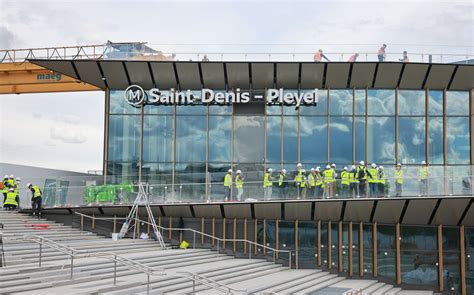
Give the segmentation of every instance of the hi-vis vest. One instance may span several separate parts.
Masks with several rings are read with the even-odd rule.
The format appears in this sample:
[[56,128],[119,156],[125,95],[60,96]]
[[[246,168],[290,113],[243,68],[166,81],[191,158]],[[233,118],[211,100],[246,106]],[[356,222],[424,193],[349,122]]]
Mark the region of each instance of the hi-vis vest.
[[377,168],[370,168],[368,171],[370,175],[369,178],[368,183],[378,183],[378,173]]
[[231,187],[232,185],[232,178],[230,174],[226,174],[224,180],[224,186],[227,187]]
[[359,165],[357,169],[357,179],[359,176],[359,172],[362,171],[363,171],[363,178],[362,176],[361,180],[366,180],[367,178],[367,170],[365,166],[361,165]]
[[381,170],[382,171],[379,171],[378,179],[378,183],[385,184],[386,182],[386,178],[385,171]]
[[303,174],[302,170],[298,170],[296,175],[294,181],[301,184],[303,181]]
[[41,197],[42,195],[41,189],[38,187],[40,186],[36,186],[36,185],[32,187],[34,191],[33,196],[35,198]]
[[266,172],[264,176],[263,186],[264,188],[267,187],[271,187],[273,185],[272,180],[272,178],[271,173],[267,172]]
[[354,171],[349,172],[349,182],[352,183],[358,183],[359,181],[357,177],[357,172],[353,170]]
[[419,170],[419,180],[423,180],[427,179],[428,175],[428,167],[426,166],[422,167],[420,167]]
[[235,186],[237,189],[242,188],[243,188],[244,181],[243,180],[241,176],[237,175],[235,178]]
[[311,172],[309,175],[309,186],[312,187],[316,186],[316,181],[315,177]]
[[324,170],[323,174],[324,176],[324,181],[327,183],[331,182],[335,182],[336,181],[334,175],[334,170],[331,168],[329,169]]
[[341,172],[341,184],[344,185],[349,185],[350,183],[350,177],[349,172],[344,170],[344,171]]
[[282,187],[286,178],[286,174],[279,173],[281,174],[279,174],[278,185],[280,187]]
[[13,205],[18,206],[18,204],[16,200],[17,194],[18,193],[12,192],[8,192],[5,200],[4,205]]
[[395,173],[395,182],[398,184],[403,184],[403,180],[404,174],[403,176],[403,172],[400,168],[400,170],[396,170]]
[[316,179],[316,186],[323,186],[323,178],[321,174],[319,173],[317,173],[315,177]]
[[7,179],[3,181],[3,186],[2,193],[8,193],[9,188],[8,187],[7,185],[8,181]]

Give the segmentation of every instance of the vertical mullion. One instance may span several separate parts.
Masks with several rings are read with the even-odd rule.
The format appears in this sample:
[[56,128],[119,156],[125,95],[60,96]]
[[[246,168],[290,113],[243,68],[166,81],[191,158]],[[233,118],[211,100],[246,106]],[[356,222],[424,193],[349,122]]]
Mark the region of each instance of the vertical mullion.
[[320,267],[321,265],[321,222],[322,221],[318,220],[317,225],[317,266]]
[[330,163],[330,90],[328,87],[327,92],[327,131],[327,163]]
[[279,257],[279,251],[278,253],[279,245],[279,219],[276,219],[275,226],[275,249],[277,250],[275,254],[276,259],[280,258]]
[[143,132],[144,114],[144,106],[142,106],[140,116],[140,131],[139,150],[138,170],[139,183],[140,182],[142,181],[142,170],[143,150]]
[[177,121],[176,114],[176,105],[174,105],[173,108],[173,148],[172,146],[173,151],[173,155],[172,172],[172,178],[171,189],[172,193],[174,190],[175,180],[176,168],[176,164],[177,144],[177,135],[176,137],[177,132],[177,128],[176,119]]
[[262,238],[262,243],[265,247],[263,247],[263,255],[265,256],[266,254],[266,219],[263,219],[263,223]]
[[447,121],[446,106],[446,89],[444,89],[443,92],[443,164],[445,165],[449,164],[447,162],[447,144],[446,133],[447,129],[446,125]]
[[343,226],[342,221],[339,221],[338,224],[338,270],[341,274],[343,271],[343,255],[342,251],[343,239]]
[[395,90],[395,163],[399,162],[398,161],[398,129],[399,131],[398,126],[399,121],[398,114],[398,102],[399,90],[397,87]]
[[105,108],[104,112],[105,116],[104,121],[104,133],[103,154],[103,170],[104,182],[106,185],[107,181],[107,171],[108,155],[108,151],[109,129],[110,109],[110,90],[106,88],[105,95]]
[[[247,218],[245,218],[244,221],[244,236],[243,240],[246,241],[247,239]],[[244,247],[244,255],[248,254],[247,253],[247,242],[244,242],[243,249]]]
[[365,161],[368,162],[368,111],[369,113],[368,104],[368,89],[366,86],[365,91],[365,130]]
[[437,228],[437,233],[438,263],[438,281],[439,291],[442,292],[444,291],[443,270],[443,252],[442,233],[442,226],[440,223]]
[[[266,171],[267,167],[268,160],[267,157],[267,123],[268,117],[266,113],[267,104],[263,104],[265,105],[264,122],[264,164],[264,171]],[[266,94],[266,89],[265,92]]]
[[258,240],[258,219],[255,219],[254,222],[254,240],[255,244],[254,251],[254,256],[257,256],[258,254],[258,246],[257,248]]
[[396,248],[396,282],[399,286],[401,283],[401,256],[400,237],[400,223],[397,223],[396,226],[395,242]]
[[332,236],[331,221],[328,221],[327,240],[327,245],[328,265],[328,269],[331,269],[332,267]]
[[353,234],[352,229],[353,231],[353,225],[351,220],[348,225],[348,273],[351,278],[353,275],[353,262],[352,264],[353,256],[353,247],[352,249],[353,241]]
[[429,121],[429,89],[426,89],[425,92],[425,159],[428,164],[430,164],[430,160],[429,133],[429,126],[430,128]]
[[465,251],[465,236],[464,225],[459,226],[460,247],[460,290],[462,295],[465,295],[467,291],[466,288],[466,263],[465,258],[466,260]]
[[372,255],[373,257],[373,276],[376,277],[378,276],[378,270],[377,272],[378,264],[378,260],[377,253],[378,249],[377,240],[377,223],[375,222],[373,223],[372,232],[373,251]]
[[226,235],[226,220],[225,216],[222,220],[222,248],[225,249]]
[[356,95],[355,88],[352,88],[352,142],[351,140],[352,146],[352,163],[355,163],[356,161],[355,156],[356,152],[355,145],[355,123],[356,125],[355,119],[356,121],[355,112],[355,107],[356,101],[355,97]]
[[[298,266],[298,252],[299,248],[298,243],[299,234],[298,229],[298,220],[295,220],[294,231],[294,245],[295,261],[295,265]],[[290,267],[289,265],[290,269],[291,269],[291,264]],[[295,268],[298,269],[298,267]]]
[[364,276],[364,261],[363,234],[363,222],[360,222],[359,225],[359,229],[358,234],[359,234],[358,238],[359,242],[358,246],[359,248],[359,276],[362,277]]
[[[205,159],[206,163],[205,164],[205,178],[206,182],[205,187],[205,194],[210,201],[211,197],[211,195],[210,197],[211,191],[209,189],[209,185],[211,181],[211,179],[209,176],[209,164],[208,166],[209,158],[209,119],[210,121],[209,112],[209,105],[207,106],[206,119],[206,134]],[[232,162],[231,164],[231,170],[232,168]],[[232,196],[232,190],[231,192],[231,198]],[[231,152],[232,154],[232,150],[231,148]],[[231,155],[231,159],[232,161],[232,157]]]

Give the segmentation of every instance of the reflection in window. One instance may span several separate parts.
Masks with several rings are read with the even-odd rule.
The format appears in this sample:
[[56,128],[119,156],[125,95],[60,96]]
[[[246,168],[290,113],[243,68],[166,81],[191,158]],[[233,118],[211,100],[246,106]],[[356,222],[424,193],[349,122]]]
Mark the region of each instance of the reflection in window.
[[447,130],[446,134],[447,138],[447,158],[448,164],[470,164],[470,147],[469,124],[469,117],[448,117],[446,122],[447,126]]
[[322,163],[328,163],[327,152],[327,146],[328,142],[327,133],[327,117],[304,117],[303,115],[300,119],[300,141],[301,157],[305,162]]
[[266,144],[267,146],[266,157],[266,161],[270,163],[277,163],[281,162],[281,142],[282,138],[281,134],[282,128],[282,118],[279,116],[268,116],[266,125],[267,131],[267,140]]
[[[121,184],[136,183],[138,180],[138,162],[118,163],[120,162],[107,162],[107,183],[116,184]],[[131,201],[133,200],[128,200]]]
[[168,196],[168,200],[175,201],[194,202],[198,201],[202,202],[205,198],[206,182],[206,167],[205,163],[183,163],[181,164],[175,164],[175,171],[174,180],[175,186],[171,188],[171,192]]
[[282,106],[280,105],[275,105],[271,104],[273,105],[266,105],[266,114],[269,115],[281,115],[282,113]]
[[234,123],[234,162],[261,163],[264,157],[264,117],[260,116],[234,116]]
[[171,162],[173,158],[173,116],[144,116],[143,139],[143,162]]
[[378,275],[388,278],[395,280],[395,226],[383,225],[378,225],[377,228],[377,266]]
[[308,267],[314,266],[316,257],[315,256],[316,252],[316,248],[315,246],[317,242],[317,223],[313,222],[298,222],[298,259],[300,268],[305,267],[310,268]]
[[296,163],[298,159],[298,117],[285,117],[283,120],[284,136],[283,143],[284,141],[283,154],[283,159],[285,163]]
[[181,162],[185,163],[192,162],[205,162],[206,140],[206,116],[178,116],[176,119],[176,162]]
[[355,115],[358,115],[365,116],[366,112],[366,91],[364,90],[355,90]]
[[[216,105],[212,104],[210,105],[209,106],[209,114],[232,115],[232,105]],[[219,92],[227,93],[227,91],[223,90],[214,90],[215,94]]]
[[399,117],[398,124],[399,124],[398,143],[398,152],[399,162],[406,164],[418,164],[422,161],[426,161],[425,148],[425,117]]
[[353,103],[353,99],[352,90],[330,90],[330,115],[352,115]]
[[137,114],[141,113],[141,109],[139,108],[134,107],[127,103],[124,97],[124,91],[118,90],[111,90],[110,93],[110,103],[109,112],[112,114]]
[[232,134],[231,132],[232,128],[232,116],[209,116],[209,154],[208,159],[211,163],[212,161],[221,162],[231,162],[231,155],[230,151]]
[[453,115],[469,115],[469,92],[467,91],[447,91],[446,94],[446,113],[448,116]]
[[368,160],[370,163],[374,162],[378,164],[394,164],[395,160],[395,119],[392,117],[368,117]]
[[[300,109],[300,115],[326,115],[327,113],[327,102],[328,90],[326,89],[319,89],[318,94],[318,102],[316,106],[301,106]],[[314,91],[314,89],[310,90],[306,90],[308,91]],[[305,90],[301,90],[301,92],[304,92]]]
[[352,117],[331,117],[329,127],[330,125],[330,162],[338,164],[352,163]]
[[368,115],[395,115],[395,90],[379,90],[373,89],[368,91]]
[[[286,115],[298,115],[298,110],[297,110],[295,105],[283,105],[283,114]],[[284,90],[283,92],[284,96],[286,93],[298,93],[298,90],[294,89],[286,89],[288,90]]]
[[[474,261],[474,228],[465,228],[465,250],[466,260],[465,258],[466,277],[473,278],[474,276],[474,269],[473,265]],[[467,280],[467,294],[474,294],[474,280]]]
[[124,162],[129,161],[138,161],[139,157],[140,127],[140,116],[136,115],[114,115],[109,117],[109,130],[108,153],[108,161]]
[[438,116],[442,116],[443,114],[443,91],[436,91],[432,90],[434,91],[429,91],[429,115]]
[[446,290],[453,291],[458,291],[460,290],[459,257],[459,229],[452,227],[443,227],[442,231],[443,257],[443,275],[444,285]]
[[355,120],[355,126],[354,130],[355,144],[354,148],[355,150],[355,161],[358,162],[362,160],[365,161],[366,159],[366,152],[365,154],[366,146],[366,131],[365,126],[366,126],[364,117],[356,117]]
[[[157,104],[159,105],[146,105],[144,108],[144,114],[173,114],[175,106],[173,105],[161,105]],[[171,95],[171,91],[167,90],[160,90],[160,93],[164,94]]]
[[398,114],[402,116],[405,115],[425,115],[425,91],[403,90],[399,90],[398,97]]
[[443,117],[430,117],[429,120],[429,164],[443,164]]

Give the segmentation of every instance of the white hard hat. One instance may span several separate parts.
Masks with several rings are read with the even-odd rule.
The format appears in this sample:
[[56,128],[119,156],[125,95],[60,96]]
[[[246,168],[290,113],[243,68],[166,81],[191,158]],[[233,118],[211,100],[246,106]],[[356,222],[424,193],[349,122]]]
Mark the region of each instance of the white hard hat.
[[352,169],[356,169],[356,166],[354,165],[351,166]]
[[398,164],[396,165],[401,167],[403,165],[400,163],[396,163]]
[[241,170],[237,170],[236,172],[237,174],[241,174]]
[[385,168],[383,166],[379,166],[379,169],[382,170]]
[[360,161],[359,165],[360,164],[361,165],[365,165],[365,162],[364,161]]
[[29,183],[25,186],[28,188],[33,185],[30,183]]
[[348,169],[346,165],[343,169],[343,170],[347,171]]
[[326,169],[330,169],[331,167],[332,166],[328,165],[327,164]]
[[306,170],[304,169],[301,170],[303,171],[301,172],[306,173]]
[[231,168],[230,170],[229,168],[228,173],[232,173],[233,172]]
[[285,174],[286,174],[287,170],[286,172],[286,169],[282,169],[281,172]]
[[17,182],[20,182],[21,180],[20,176],[19,178],[18,176],[16,179]]
[[375,163],[372,163],[371,166],[372,168],[376,168],[377,167]]
[[424,161],[421,162],[422,165],[426,165],[426,162]]
[[8,177],[13,179],[14,177],[14,175],[12,174]]
[[311,168],[310,171],[315,171],[315,168]]
[[268,172],[272,172],[273,171],[272,168],[268,168],[268,170],[267,168]]
[[333,163],[332,162],[331,167],[336,167],[336,165],[337,164]]
[[9,191],[12,192],[14,191],[14,188],[10,188]]
[[315,170],[315,171],[320,172],[320,167],[317,167]]
[[302,165],[303,164],[299,163],[298,162],[297,167],[302,167]]
[[8,179],[9,177],[10,176],[6,175],[5,174],[4,179]]

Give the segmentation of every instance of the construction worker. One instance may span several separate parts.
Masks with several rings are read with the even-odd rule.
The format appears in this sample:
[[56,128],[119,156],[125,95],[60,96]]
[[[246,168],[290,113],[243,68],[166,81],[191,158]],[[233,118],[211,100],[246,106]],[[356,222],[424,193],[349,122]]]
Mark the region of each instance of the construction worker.
[[349,59],[348,58],[348,62],[356,62],[357,59],[359,55],[360,54],[356,53],[352,55],[351,55]]
[[7,181],[9,185],[9,188],[14,188],[15,186],[15,179],[13,174],[11,175],[10,175]]
[[323,57],[325,59],[327,60],[325,61],[331,61],[323,54],[323,50],[321,49],[319,49],[314,55],[314,62],[321,62]]
[[324,190],[324,184],[323,177],[321,174],[321,168],[319,167],[318,166],[315,170],[316,185],[314,195],[315,199],[316,198],[322,197]]
[[407,51],[403,51],[403,55],[401,59],[398,60],[405,63],[409,63],[410,62],[409,58],[407,54]]
[[227,173],[224,178],[225,197],[225,201],[227,201],[231,199],[232,191],[232,183],[233,185],[232,176],[232,169],[229,169]]
[[359,195],[361,196],[365,196],[367,195],[367,191],[366,189],[367,185],[367,181],[368,175],[369,174],[364,161],[360,161],[359,165],[357,168],[357,178],[359,182]]
[[4,198],[3,203],[6,199],[9,188],[9,184],[8,179],[9,179],[8,175],[5,175],[2,183],[3,185],[2,191]]
[[302,169],[302,180],[300,184],[300,193],[297,198],[298,199],[303,198],[303,200],[306,196],[306,193],[309,186],[308,182],[308,178],[306,175],[306,170],[304,169]]
[[368,169],[368,176],[369,192],[369,196],[373,197],[377,196],[378,174],[377,165],[374,163],[372,163],[370,169]]
[[333,176],[334,180],[331,184],[333,186],[332,190],[332,194],[331,196],[332,198],[336,196],[337,196],[336,189],[336,180],[338,177],[339,176],[337,172],[336,171],[336,164],[334,163],[331,164],[331,169],[333,170],[334,174],[333,173],[334,177]]
[[282,199],[286,199],[287,182],[286,180],[287,176],[287,172],[286,169],[281,169],[278,179],[278,184],[279,198]]
[[21,178],[17,177],[15,180],[15,190],[19,195],[20,191]]
[[302,164],[298,162],[297,167],[295,173],[294,182],[297,189],[297,193],[298,197],[303,194],[304,185],[302,184],[304,181],[304,177]]
[[15,210],[18,206],[18,194],[16,193],[14,188],[9,188],[8,191],[6,198],[3,204],[3,207],[7,210]]
[[401,196],[402,194],[402,189],[404,174],[403,175],[402,165],[401,163],[397,163],[396,169],[395,172],[395,182],[396,196]]
[[421,166],[419,169],[418,173],[419,191],[419,195],[421,196],[425,196],[427,195],[427,191],[428,171],[428,167],[425,161],[423,161],[421,162]]
[[272,171],[274,171],[270,168],[268,168],[266,173],[264,175],[263,185],[264,193],[264,199],[267,200],[271,200],[272,192],[273,180],[272,175]]
[[378,188],[378,193],[380,197],[384,197],[385,195],[386,176],[383,166],[379,166],[378,169],[378,184],[377,182]]
[[386,44],[383,44],[381,48],[379,49],[377,53],[378,61],[381,62],[385,61],[386,57],[386,54],[385,50],[387,46]]
[[237,192],[237,200],[240,201],[241,201],[241,199],[243,192],[244,179],[245,179],[242,175],[241,169],[236,171],[235,181],[235,185]]
[[307,190],[309,198],[310,197],[314,197],[316,184],[316,173],[315,168],[311,168],[308,177],[308,186]]
[[359,197],[359,181],[357,177],[357,169],[355,165],[352,165],[351,170],[349,173],[349,179],[350,185],[349,192],[349,196],[354,197]]
[[333,194],[334,194],[333,189],[334,191],[335,175],[334,170],[332,169],[330,165],[327,165],[325,170],[323,172],[323,178],[325,186],[324,197],[327,198],[332,198]]
[[31,191],[32,195],[31,202],[32,202],[32,206],[33,216],[36,215],[41,216],[42,202],[42,192],[39,186],[30,184],[27,184],[27,188]]
[[350,181],[350,172],[348,171],[348,167],[344,167],[342,172],[341,173],[341,195],[342,197],[346,197],[349,195]]

